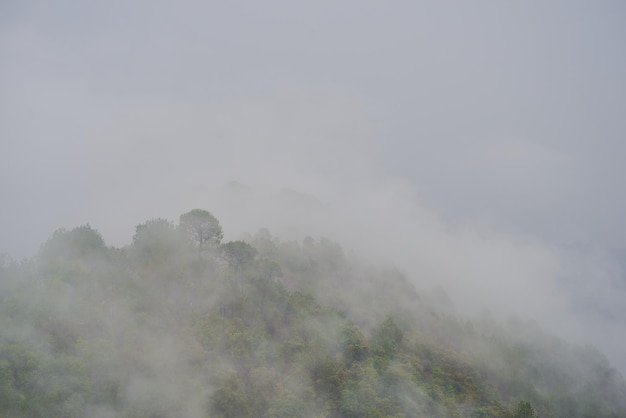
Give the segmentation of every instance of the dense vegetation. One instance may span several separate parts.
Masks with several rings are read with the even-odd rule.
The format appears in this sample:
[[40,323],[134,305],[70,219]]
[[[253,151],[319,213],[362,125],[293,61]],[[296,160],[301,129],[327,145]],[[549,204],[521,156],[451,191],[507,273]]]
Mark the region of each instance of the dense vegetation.
[[138,225],[132,243],[122,248],[107,247],[99,233],[89,226],[55,232],[33,259],[18,263],[5,256],[0,262],[0,417],[275,417],[626,417],[626,382],[594,347],[577,347],[542,332],[537,326],[518,320],[497,320],[488,315],[471,321],[456,317],[444,291],[418,292],[400,272],[378,268],[345,255],[339,244],[326,240],[280,241],[264,229],[242,241],[222,243],[223,233],[217,219],[203,209],[182,215],[178,225],[159,218]]

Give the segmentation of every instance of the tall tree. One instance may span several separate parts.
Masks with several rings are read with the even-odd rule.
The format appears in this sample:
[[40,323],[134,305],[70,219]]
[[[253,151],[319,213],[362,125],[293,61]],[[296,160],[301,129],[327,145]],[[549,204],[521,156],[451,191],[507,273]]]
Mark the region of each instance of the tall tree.
[[539,418],[535,412],[530,403],[524,401],[520,401],[515,408],[511,414],[510,413],[511,418]]
[[223,256],[226,260],[236,271],[240,271],[242,267],[251,263],[259,252],[249,244],[243,241],[231,241],[221,246]]
[[194,209],[181,215],[179,227],[189,238],[193,245],[197,247],[199,258],[205,249],[215,247],[220,244],[223,237],[223,232],[218,220],[208,211],[200,209]]
[[176,233],[174,225],[170,221],[160,218],[156,218],[136,226],[136,232],[133,238],[132,249],[140,260],[147,261],[160,261],[167,262],[169,257],[178,251],[180,240],[180,235]]
[[70,260],[102,257],[106,255],[106,245],[99,232],[87,224],[71,229],[73,230],[60,229],[56,230],[48,241],[41,247],[39,256],[45,260],[62,260],[66,261]]

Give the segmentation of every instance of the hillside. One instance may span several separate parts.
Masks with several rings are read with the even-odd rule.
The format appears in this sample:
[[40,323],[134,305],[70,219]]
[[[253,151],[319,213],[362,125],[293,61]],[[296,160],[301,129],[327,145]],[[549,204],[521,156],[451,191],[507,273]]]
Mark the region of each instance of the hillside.
[[197,209],[182,215],[178,224],[157,218],[138,225],[132,242],[121,248],[108,247],[96,229],[87,225],[55,232],[35,257],[18,263],[5,256],[0,263],[0,417],[225,417],[621,417],[626,416],[626,381],[593,346],[576,346],[543,332],[539,325],[514,318],[497,318],[487,313],[479,318],[460,318],[443,289],[419,289],[420,278],[408,278],[398,271],[373,265],[355,255],[346,255],[340,245],[326,238],[284,242],[264,229],[244,240],[224,242],[220,222],[208,212]]

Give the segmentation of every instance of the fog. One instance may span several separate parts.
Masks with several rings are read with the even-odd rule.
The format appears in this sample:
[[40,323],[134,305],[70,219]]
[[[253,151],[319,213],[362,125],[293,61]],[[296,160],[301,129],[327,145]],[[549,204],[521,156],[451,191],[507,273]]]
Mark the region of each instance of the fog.
[[624,269],[626,225],[621,218],[626,209],[625,168],[626,51],[625,6],[616,2],[591,3],[395,2],[232,2],[225,4],[198,2],[106,2],[100,3],[8,1],[0,5],[0,224],[0,250],[17,258],[30,257],[55,229],[89,223],[100,231],[109,246],[129,244],[136,224],[155,217],[173,218],[194,207],[207,208],[219,218],[229,239],[265,226],[280,237],[329,236],[350,251],[396,266],[421,285],[442,286],[460,310],[475,313],[488,310],[500,317],[514,315],[535,320],[541,327],[572,340],[594,343],[625,373],[626,281]]

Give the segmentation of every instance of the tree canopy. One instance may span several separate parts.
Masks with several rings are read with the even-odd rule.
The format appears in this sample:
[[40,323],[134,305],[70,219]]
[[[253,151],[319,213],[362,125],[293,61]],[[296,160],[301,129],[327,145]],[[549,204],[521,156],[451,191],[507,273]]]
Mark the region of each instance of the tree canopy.
[[233,241],[222,245],[221,250],[224,257],[231,266],[237,270],[241,269],[242,267],[250,264],[258,253],[256,249],[249,244],[243,241]]
[[186,213],[180,215],[180,220],[179,227],[183,233],[187,236],[192,244],[198,248],[198,253],[201,254],[203,250],[211,247],[215,248],[219,245],[223,237],[223,233],[222,228],[217,218],[207,211],[202,209],[194,209]]
[[[36,257],[18,264],[5,257],[0,260],[0,416],[12,418],[77,417],[162,417],[166,416],[226,418],[469,417],[531,418],[540,417],[626,417],[626,381],[595,348],[575,346],[519,321],[514,324],[460,317],[445,308],[439,295],[419,290],[419,281],[395,271],[379,270],[344,253],[339,244],[325,238],[283,241],[264,230],[245,240],[222,243],[222,231],[216,218],[204,209],[182,214],[179,227],[160,217],[138,224],[132,242],[120,248],[107,247],[99,233],[88,225],[55,232]],[[196,248],[205,249],[201,263],[196,258]],[[204,235],[199,241],[196,226]]]

